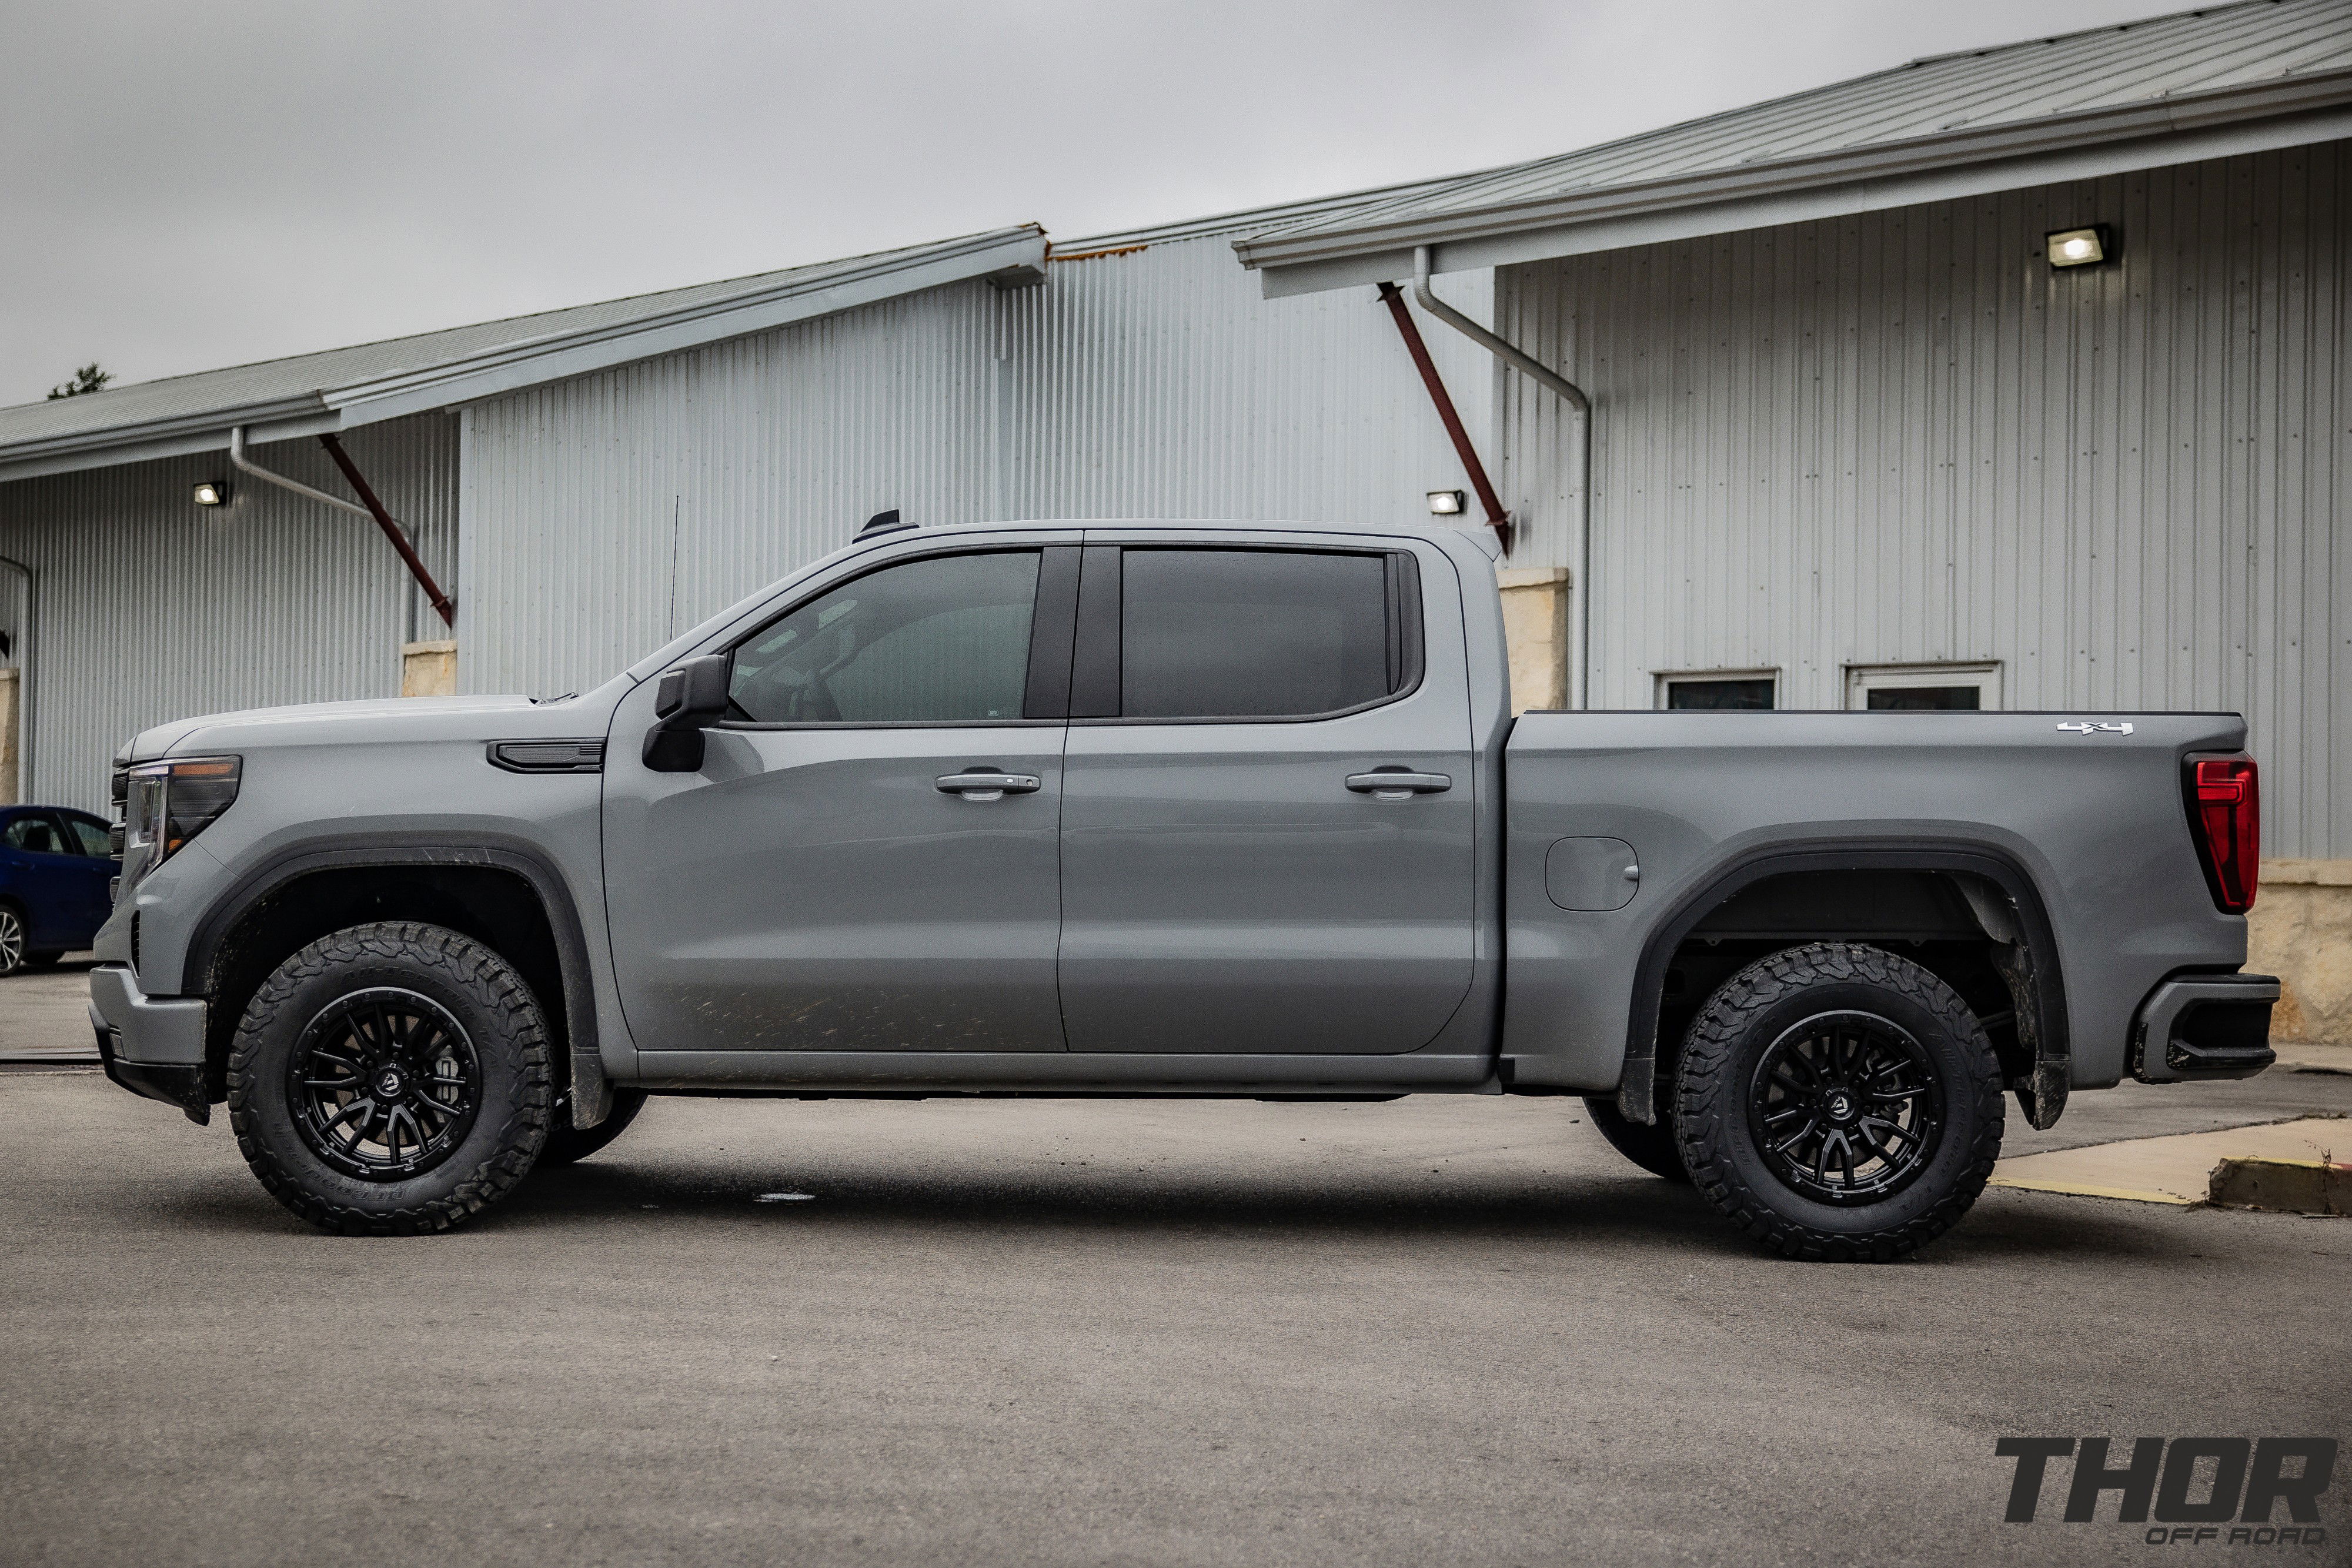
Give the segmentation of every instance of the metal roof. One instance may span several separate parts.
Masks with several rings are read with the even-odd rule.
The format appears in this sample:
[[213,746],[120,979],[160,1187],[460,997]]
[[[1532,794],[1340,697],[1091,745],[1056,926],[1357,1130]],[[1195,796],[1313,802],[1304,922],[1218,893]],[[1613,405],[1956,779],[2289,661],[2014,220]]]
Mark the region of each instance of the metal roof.
[[1496,265],[2158,165],[2352,135],[2352,0],[2248,0],[2238,4],[1912,61],[1902,67],[1573,152],[1469,175],[1235,242],[1244,265],[1268,270],[1269,294],[1370,282],[1410,273],[1412,247],[1432,245],[1439,270]]
[[1046,244],[1042,228],[1027,225],[911,247],[337,350],[145,382],[80,396],[0,409],[0,480],[225,447],[230,426],[247,425],[257,442],[374,423],[776,327],[976,277],[1030,282],[1042,277]]

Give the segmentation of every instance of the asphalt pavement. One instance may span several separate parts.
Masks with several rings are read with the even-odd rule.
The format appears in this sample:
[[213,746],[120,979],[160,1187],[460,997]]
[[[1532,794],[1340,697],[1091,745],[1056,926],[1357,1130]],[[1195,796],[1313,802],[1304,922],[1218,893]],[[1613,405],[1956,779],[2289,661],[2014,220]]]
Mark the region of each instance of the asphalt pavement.
[[[2352,1222],[1990,1191],[1959,1229],[1911,1261],[1879,1267],[1800,1265],[1757,1254],[1696,1197],[1622,1162],[1568,1101],[1423,1096],[1391,1103],[656,1101],[623,1139],[581,1166],[541,1172],[489,1217],[450,1237],[378,1241],[320,1236],[278,1209],[247,1172],[222,1118],[205,1130],[78,1069],[0,1073],[0,1563],[1893,1563],[2149,1562],[2142,1525],[2061,1522],[2056,1489],[2032,1525],[2001,1521],[2014,1464],[1993,1454],[2001,1435],[2352,1435]],[[2187,1130],[2211,1121],[2352,1110],[2352,1075],[2305,1071],[2229,1086],[2249,1103],[2214,1112],[2210,1087],[2079,1095],[2059,1132]],[[2198,1561],[2352,1562],[2352,1474],[2324,1500],[2329,1540],[2315,1547],[2194,1547]]]
[[89,1017],[89,970],[94,959],[87,953],[67,955],[61,962],[45,968],[27,968],[0,978],[0,1065],[28,1061],[97,1061],[98,1055]]

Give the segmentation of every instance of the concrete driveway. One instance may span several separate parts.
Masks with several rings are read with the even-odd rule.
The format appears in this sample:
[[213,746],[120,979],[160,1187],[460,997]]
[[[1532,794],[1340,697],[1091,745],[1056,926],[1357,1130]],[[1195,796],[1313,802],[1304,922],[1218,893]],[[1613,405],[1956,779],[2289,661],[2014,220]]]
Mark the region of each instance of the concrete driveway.
[[[203,1130],[85,1071],[0,1073],[0,1560],[14,1563],[2147,1563],[2143,1526],[2100,1522],[2001,1522],[2013,1465],[1992,1452],[2000,1435],[2351,1435],[2352,1222],[1990,1192],[1959,1232],[1900,1266],[1806,1267],[1756,1255],[1691,1193],[1635,1171],[1592,1134],[1578,1102],[1424,1097],[1375,1106],[1227,1103],[657,1101],[614,1147],[576,1168],[541,1172],[489,1219],[448,1238],[384,1241],[323,1238],[291,1220],[249,1177],[221,1120]],[[2202,1124],[2194,1089],[2079,1096],[2060,1131]],[[2222,1119],[2263,1119],[2278,1100],[2352,1109],[2352,1077],[2318,1073],[2257,1079]],[[2344,1562],[2350,1477],[2326,1499],[2335,1546],[2263,1552],[2262,1561]]]

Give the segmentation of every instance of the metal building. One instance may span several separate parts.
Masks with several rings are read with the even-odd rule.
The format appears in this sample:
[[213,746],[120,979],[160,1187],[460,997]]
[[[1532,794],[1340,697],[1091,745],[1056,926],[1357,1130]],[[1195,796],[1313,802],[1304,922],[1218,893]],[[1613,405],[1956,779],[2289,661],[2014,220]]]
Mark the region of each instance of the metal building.
[[[2297,1000],[2283,1028],[2352,1040],[2352,550],[2338,543],[2347,486],[2347,190],[2352,158],[2352,2],[2249,2],[1938,58],[1525,166],[1053,246],[1034,227],[0,412],[0,624],[25,664],[26,788],[44,798],[95,804],[111,749],[139,727],[197,709],[397,693],[403,648],[453,638],[457,689],[552,694],[591,684],[724,603],[842,543],[866,515],[895,506],[915,519],[1139,515],[1394,519],[1492,476],[1513,538],[1503,569],[1520,704],[2239,707],[2265,768],[2267,875],[2255,960],[2289,975]],[[446,634],[374,526],[230,465],[233,430],[259,466],[347,501],[353,494],[316,439],[334,434],[457,604]],[[1463,430],[1451,441],[1377,285],[1411,279],[1428,274],[1416,321]],[[227,485],[225,507],[193,504],[204,482]]]

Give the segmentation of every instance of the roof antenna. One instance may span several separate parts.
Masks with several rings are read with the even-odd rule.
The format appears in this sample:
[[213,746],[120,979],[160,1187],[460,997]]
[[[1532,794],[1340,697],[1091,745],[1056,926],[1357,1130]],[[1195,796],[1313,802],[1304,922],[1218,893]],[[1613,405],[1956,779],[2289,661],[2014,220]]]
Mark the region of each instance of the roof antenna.
[[902,520],[900,511],[894,508],[873,515],[858,532],[855,538],[862,539],[871,536],[911,528],[916,525]]

